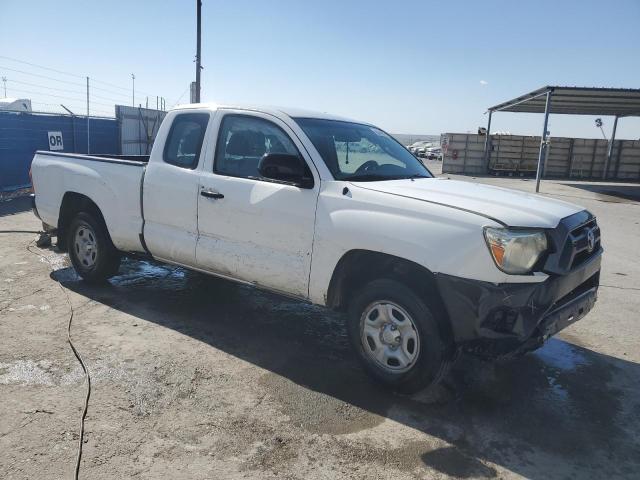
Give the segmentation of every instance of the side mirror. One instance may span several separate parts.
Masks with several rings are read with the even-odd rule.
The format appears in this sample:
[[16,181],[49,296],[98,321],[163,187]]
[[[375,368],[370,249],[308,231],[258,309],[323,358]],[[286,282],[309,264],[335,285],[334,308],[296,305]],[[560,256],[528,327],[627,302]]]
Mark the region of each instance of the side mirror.
[[263,156],[258,165],[258,171],[263,177],[274,180],[282,181],[294,184],[303,188],[312,188],[313,184],[313,179],[307,174],[303,160],[296,155],[277,153],[268,153]]

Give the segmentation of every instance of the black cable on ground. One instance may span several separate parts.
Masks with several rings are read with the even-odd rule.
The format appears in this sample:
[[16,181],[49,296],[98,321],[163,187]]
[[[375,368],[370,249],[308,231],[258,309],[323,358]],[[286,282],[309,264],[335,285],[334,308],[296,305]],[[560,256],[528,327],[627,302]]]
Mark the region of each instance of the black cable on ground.
[[[63,293],[69,308],[69,317],[67,327],[67,340],[76,358],[80,364],[85,375],[86,385],[86,392],[83,411],[80,421],[80,430],[78,442],[78,448],[74,473],[74,480],[78,480],[83,446],[85,420],[88,408],[91,391],[91,380],[89,371],[81,356],[73,343],[71,336],[71,330],[74,314],[74,310],[66,288],[58,281],[58,285]],[[39,256],[45,260],[49,265],[52,271],[54,271],[51,263],[46,256],[32,249],[35,240],[27,245],[26,249],[31,253]],[[41,232],[20,232],[23,233],[43,233]],[[7,233],[4,231],[0,231],[0,233]]]

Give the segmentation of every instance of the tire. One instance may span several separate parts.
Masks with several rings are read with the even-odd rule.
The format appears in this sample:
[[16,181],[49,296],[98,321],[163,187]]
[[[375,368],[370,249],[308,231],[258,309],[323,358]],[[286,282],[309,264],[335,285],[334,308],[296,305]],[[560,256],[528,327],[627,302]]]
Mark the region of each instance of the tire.
[[69,226],[67,239],[68,253],[72,264],[79,275],[86,281],[90,283],[100,283],[115,275],[119,269],[121,257],[111,240],[104,222],[100,216],[90,212],[83,211],[76,214]]
[[377,381],[387,387],[403,393],[413,393],[437,384],[447,372],[453,359],[455,350],[450,342],[440,329],[433,310],[409,288],[398,281],[387,279],[378,279],[367,284],[356,293],[348,308],[348,333],[352,344],[365,370]]

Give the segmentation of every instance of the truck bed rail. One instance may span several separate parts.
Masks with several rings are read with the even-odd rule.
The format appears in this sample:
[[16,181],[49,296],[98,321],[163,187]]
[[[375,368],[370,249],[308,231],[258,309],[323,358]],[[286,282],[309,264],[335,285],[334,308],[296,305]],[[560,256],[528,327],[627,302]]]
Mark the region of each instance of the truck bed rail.
[[111,163],[115,163],[134,166],[138,166],[147,165],[150,155],[123,155],[101,154],[83,154],[45,151],[37,150],[36,154],[62,157],[93,161]]

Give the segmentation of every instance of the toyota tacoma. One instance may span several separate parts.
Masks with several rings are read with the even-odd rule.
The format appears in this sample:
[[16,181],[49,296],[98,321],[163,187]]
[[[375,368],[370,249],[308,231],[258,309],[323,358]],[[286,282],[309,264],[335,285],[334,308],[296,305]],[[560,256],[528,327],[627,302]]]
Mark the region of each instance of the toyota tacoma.
[[346,312],[348,335],[365,369],[376,379],[392,388],[409,393],[437,382],[460,350],[491,358],[515,355],[538,348],[547,338],[586,315],[596,301],[602,252],[599,228],[594,215],[579,206],[541,196],[497,187],[434,177],[425,166],[391,136],[375,126],[320,113],[287,109],[194,104],[171,110],[162,123],[149,156],[86,155],[38,151],[33,159],[34,212],[58,236],[58,248],[67,252],[76,271],[87,282],[102,282],[117,273],[122,256],[137,255],[236,281]]

